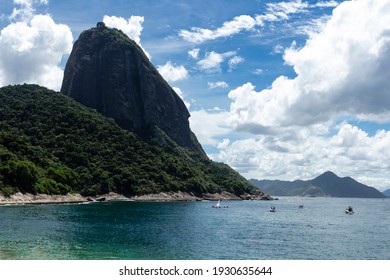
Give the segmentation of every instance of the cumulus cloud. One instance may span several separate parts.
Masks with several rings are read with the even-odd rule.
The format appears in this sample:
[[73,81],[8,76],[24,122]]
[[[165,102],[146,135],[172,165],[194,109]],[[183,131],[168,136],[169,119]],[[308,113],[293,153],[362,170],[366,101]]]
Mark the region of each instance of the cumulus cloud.
[[144,20],[144,17],[140,16],[132,16],[128,19],[122,18],[124,17],[110,16],[106,15],[103,17],[103,21],[108,27],[120,29],[121,30],[133,40],[139,45],[141,41],[140,37],[143,29],[142,24]]
[[210,72],[216,72],[221,71],[221,63],[225,61],[228,58],[236,55],[236,51],[231,51],[223,53],[221,54],[213,51],[206,54],[204,59],[198,61],[197,64],[199,66],[201,70],[204,70]]
[[181,66],[176,66],[171,63],[169,60],[166,64],[157,66],[157,69],[162,76],[163,76],[166,81],[170,82],[174,82],[180,80],[182,80],[188,78],[188,72],[184,66],[180,65]]
[[[351,176],[362,182],[375,187],[385,187],[389,185],[387,175],[390,165],[389,160],[390,154],[387,148],[390,143],[390,132],[382,130],[371,136],[357,127],[347,123],[341,123],[335,136],[327,137],[319,135],[315,128],[298,128],[294,130],[296,139],[287,141],[280,134],[271,136],[266,135],[256,138],[232,141],[223,146],[218,154],[211,155],[214,160],[222,161],[230,165],[248,178],[287,179],[310,179],[328,170],[332,170],[341,176]],[[370,147],[369,152],[366,147]]]
[[[311,33],[303,48],[298,48],[293,44],[283,52],[285,63],[292,66],[296,74],[294,78],[280,76],[273,81],[269,88],[257,90],[253,83],[248,82],[230,91],[228,96],[232,101],[229,112],[198,112],[201,119],[207,119],[209,115],[216,122],[205,129],[209,135],[202,137],[206,144],[219,147],[219,151],[209,156],[213,159],[229,164],[248,178],[310,179],[330,169],[342,176],[351,176],[367,184],[377,187],[389,186],[390,153],[387,148],[390,144],[390,131],[382,130],[369,134],[362,129],[347,122],[338,123],[344,119],[375,121],[385,123],[390,122],[390,41],[390,1],[372,0],[363,1],[346,1],[336,7],[331,17],[315,32]],[[250,133],[252,137],[245,139],[234,139],[229,136],[229,142],[221,140],[227,137],[223,130],[218,133],[213,128],[222,128],[227,131],[235,130],[241,133]]]
[[206,110],[203,109],[191,111],[190,123],[191,129],[196,135],[198,139],[202,145],[209,145],[216,146],[219,142],[218,137],[225,135],[232,132],[232,128],[227,120],[229,113],[217,109],[215,110]]
[[14,3],[20,6],[15,8],[11,16],[13,22],[1,30],[0,35],[0,85],[27,83],[36,83],[58,91],[60,88],[63,76],[63,70],[58,66],[63,55],[71,52],[73,38],[69,27],[65,25],[55,23],[51,16],[47,15],[34,15],[34,4],[47,4],[47,1],[15,0]]
[[216,82],[208,82],[209,89],[220,88],[227,88],[229,85],[224,81],[218,81]]
[[231,110],[232,116],[238,123],[256,123],[263,126],[283,126],[298,125],[303,126],[336,119],[344,115],[357,116],[368,119],[377,114],[389,113],[390,103],[390,96],[388,92],[390,81],[387,77],[390,75],[390,20],[386,15],[390,10],[390,1],[369,0],[371,1],[350,1],[342,3],[334,10],[332,18],[325,24],[319,32],[311,35],[304,47],[298,49],[293,45],[284,52],[285,63],[293,67],[297,76],[292,79],[282,76],[278,77],[272,84],[270,88],[257,92],[251,83],[247,83],[230,92],[229,96],[232,100]]
[[230,140],[226,138],[224,138],[221,142],[217,144],[217,148],[219,149],[223,149],[222,150],[228,147],[230,143]]
[[144,22],[144,17],[140,16],[130,16],[130,18],[126,20],[126,19],[122,17],[112,16],[105,15],[103,18],[103,21],[108,27],[115,28],[122,30],[128,37],[136,42],[143,50],[149,59],[151,58],[150,54],[142,47],[141,42],[141,33],[143,29],[142,23]]

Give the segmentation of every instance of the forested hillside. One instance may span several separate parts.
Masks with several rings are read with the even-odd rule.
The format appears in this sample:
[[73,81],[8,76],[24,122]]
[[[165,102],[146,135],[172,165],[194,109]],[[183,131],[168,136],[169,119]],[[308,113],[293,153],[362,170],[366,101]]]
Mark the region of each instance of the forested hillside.
[[113,191],[129,196],[166,191],[188,191],[200,196],[204,193],[213,193],[226,191],[239,195],[246,193],[257,194],[261,192],[228,166],[201,157],[191,150],[179,146],[168,137],[164,139],[150,139],[146,141],[129,131],[121,128],[111,119],[105,117],[94,110],[88,108],[61,94],[36,85],[19,85],[0,88],[0,192],[7,195],[20,191],[31,193],[62,194],[74,192],[84,195],[97,195]]

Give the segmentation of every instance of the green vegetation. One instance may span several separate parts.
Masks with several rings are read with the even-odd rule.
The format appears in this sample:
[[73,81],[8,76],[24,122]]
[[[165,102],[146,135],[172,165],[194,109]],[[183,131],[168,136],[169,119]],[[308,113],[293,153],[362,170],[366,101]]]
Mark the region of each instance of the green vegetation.
[[167,191],[187,191],[197,194],[227,191],[239,195],[246,193],[259,193],[258,189],[254,187],[236,172],[226,165],[201,158],[193,152],[178,146],[169,139],[162,141],[158,139],[142,140],[136,134],[120,128],[115,122],[61,94],[36,85],[19,85],[0,88],[0,194],[9,195],[18,191],[30,193],[63,194],[75,192],[85,195],[96,195],[114,191],[128,196]]

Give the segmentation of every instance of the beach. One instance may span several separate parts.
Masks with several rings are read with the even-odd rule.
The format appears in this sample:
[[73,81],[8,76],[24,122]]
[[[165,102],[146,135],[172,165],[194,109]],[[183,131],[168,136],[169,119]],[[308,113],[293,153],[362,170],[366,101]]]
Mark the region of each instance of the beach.
[[272,199],[268,195],[256,196],[251,196],[249,195],[240,197],[227,192],[212,194],[204,194],[200,197],[191,193],[183,192],[163,192],[156,194],[150,194],[128,197],[122,195],[114,192],[98,196],[90,197],[85,197],[78,194],[56,195],[38,194],[34,195],[29,193],[23,193],[19,192],[9,196],[0,195],[0,205],[10,205],[33,204],[51,204],[74,203],[84,203],[98,201],[186,201],[209,200],[268,200]]

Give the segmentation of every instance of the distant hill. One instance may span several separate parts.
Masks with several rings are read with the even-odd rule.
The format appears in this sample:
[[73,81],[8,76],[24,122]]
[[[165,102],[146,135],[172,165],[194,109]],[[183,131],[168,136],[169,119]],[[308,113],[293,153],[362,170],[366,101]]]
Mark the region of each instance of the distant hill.
[[390,189],[385,190],[384,192],[382,192],[385,196],[390,197]]
[[339,177],[335,174],[329,171],[311,180],[306,181],[300,180],[293,181],[269,180],[261,180],[251,179],[250,182],[270,195],[277,196],[320,196],[343,197],[382,198],[386,196],[376,189],[358,182],[350,177]]

